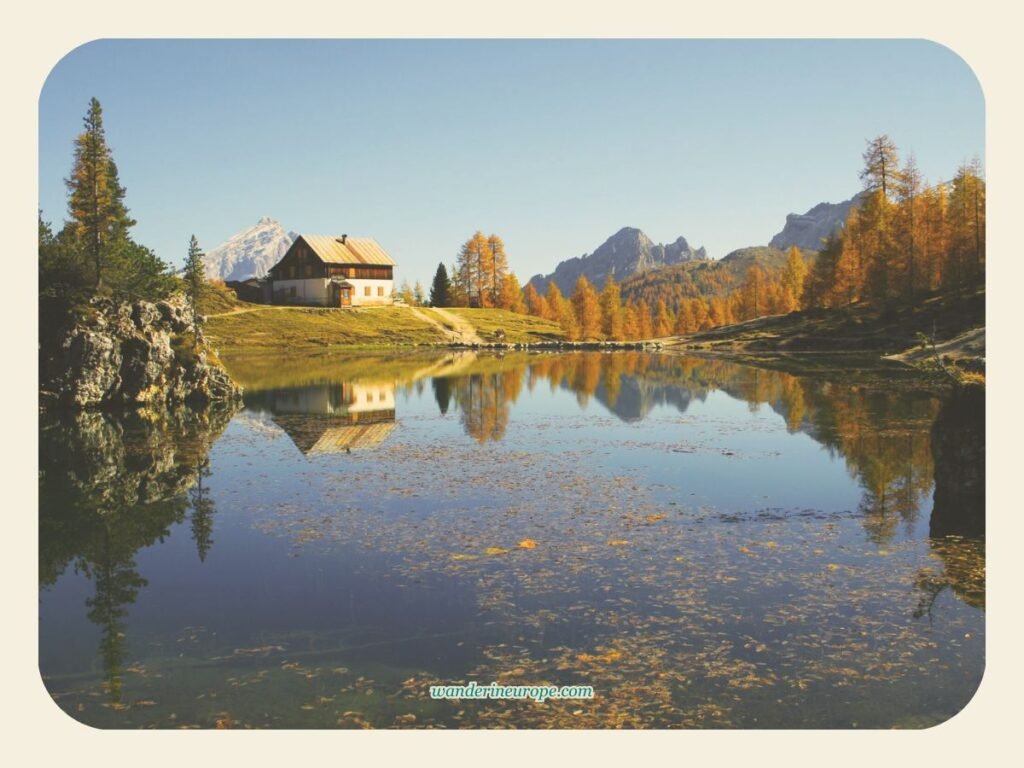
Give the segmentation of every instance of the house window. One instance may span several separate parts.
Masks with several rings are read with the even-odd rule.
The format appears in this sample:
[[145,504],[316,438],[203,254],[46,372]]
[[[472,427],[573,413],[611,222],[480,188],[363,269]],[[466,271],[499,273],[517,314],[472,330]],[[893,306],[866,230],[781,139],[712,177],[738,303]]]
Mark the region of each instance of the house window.
[[382,286],[378,286],[377,291],[377,295],[379,296],[383,296],[384,294],[384,287]]
[[364,289],[364,296],[368,296],[367,297],[371,295],[371,287],[369,286],[365,286]]

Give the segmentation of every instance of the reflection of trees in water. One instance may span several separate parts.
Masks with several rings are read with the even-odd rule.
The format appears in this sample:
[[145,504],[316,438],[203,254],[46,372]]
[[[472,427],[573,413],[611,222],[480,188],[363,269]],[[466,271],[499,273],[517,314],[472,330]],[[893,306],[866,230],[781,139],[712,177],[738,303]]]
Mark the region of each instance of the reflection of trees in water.
[[955,535],[929,539],[930,549],[941,565],[940,569],[930,566],[919,569],[915,579],[915,589],[919,594],[917,607],[914,612],[915,619],[927,616],[930,620],[935,602],[944,591],[949,589],[961,600],[972,607],[985,609],[985,544],[983,538],[966,538]]
[[930,523],[930,533],[934,536],[950,535],[979,536],[985,533],[985,392],[982,387],[957,387],[944,402],[935,420],[930,436],[936,467],[936,483],[933,514]]
[[87,618],[101,629],[100,654],[111,699],[119,702],[126,637],[124,624],[128,608],[148,582],[138,574],[134,557],[139,550],[167,537],[172,526],[185,521],[191,496],[193,532],[200,558],[204,559],[212,541],[213,502],[205,488],[189,495],[189,488],[205,475],[209,449],[231,418],[234,410],[212,409],[197,411],[185,407],[153,417],[130,413],[122,416],[93,412],[44,417],[40,433],[40,586],[53,585],[69,565],[93,582],[94,595],[86,600]]
[[204,458],[196,468],[196,482],[189,492],[189,499],[191,507],[190,521],[192,536],[195,543],[200,561],[204,561],[213,543],[212,535],[213,529],[213,517],[215,510],[215,504],[211,497],[209,488],[203,485],[204,478],[210,477],[209,460]]
[[450,380],[442,377],[436,377],[432,379],[432,386],[437,404],[442,415],[447,415],[450,405],[451,397]]
[[[434,380],[435,395],[442,404],[441,386],[453,393],[467,434],[482,442],[504,437],[511,405],[524,381],[531,391],[545,380],[553,391],[563,388],[573,391],[582,406],[594,398],[625,420],[642,419],[654,406],[668,404],[685,413],[690,402],[718,389],[748,403],[752,409],[766,404],[783,417],[789,432],[802,431],[826,447],[833,457],[841,458],[864,492],[859,506],[869,540],[881,544],[892,540],[901,525],[912,525],[932,491],[936,472],[932,459],[933,440],[932,429],[940,410],[941,395],[896,385],[888,377],[871,383],[843,380],[841,373],[801,376],[714,359],[651,354],[642,352],[606,353],[588,351],[574,354],[521,356],[504,362],[503,372],[476,373]],[[969,486],[983,489],[984,463],[961,455],[957,455],[974,469],[960,469],[956,477],[972,472],[983,481]],[[954,430],[963,430],[963,422],[982,424],[983,412],[961,416]],[[936,489],[936,508],[942,507],[942,494]]]
[[473,374],[449,380],[452,393],[461,413],[461,421],[468,435],[481,443],[500,440],[504,437],[509,420],[511,405],[517,400],[523,385],[523,370],[507,370],[498,372]]

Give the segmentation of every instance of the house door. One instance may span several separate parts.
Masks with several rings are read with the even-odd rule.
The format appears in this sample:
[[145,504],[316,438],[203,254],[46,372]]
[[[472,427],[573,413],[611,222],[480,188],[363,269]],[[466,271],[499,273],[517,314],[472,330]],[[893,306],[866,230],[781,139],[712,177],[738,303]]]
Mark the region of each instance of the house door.
[[339,290],[341,291],[340,302],[340,306],[345,307],[352,305],[351,292],[352,289],[349,287],[343,287]]

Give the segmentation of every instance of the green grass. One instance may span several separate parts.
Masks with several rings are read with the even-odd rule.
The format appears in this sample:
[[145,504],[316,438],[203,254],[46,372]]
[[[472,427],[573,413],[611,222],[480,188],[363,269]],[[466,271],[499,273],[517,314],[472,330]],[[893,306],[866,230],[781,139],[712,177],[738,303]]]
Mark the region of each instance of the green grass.
[[268,307],[249,305],[251,310],[212,317],[207,322],[206,335],[225,356],[242,350],[268,350],[289,351],[327,349],[335,347],[436,344],[445,342],[444,335],[434,326],[415,317],[408,309],[400,307],[384,307],[360,309],[339,309],[292,307]]
[[512,343],[525,343],[558,340],[564,339],[564,334],[558,324],[534,316],[519,314],[500,309],[447,308],[448,311],[469,322],[476,330],[479,336],[486,342],[499,341],[496,333],[499,329],[505,332],[504,341]]
[[201,314],[208,315],[220,314],[243,308],[258,306],[239,300],[234,291],[221,283],[213,283],[207,282],[203,287],[198,302],[198,309]]
[[[225,356],[266,351],[291,352],[325,351],[342,348],[446,344],[448,339],[437,327],[416,317],[407,307],[385,307],[342,309],[267,306],[239,303],[223,314],[209,317],[204,329],[208,340]],[[558,326],[545,320],[495,309],[450,309],[471,324],[485,341],[498,340],[494,332],[500,328],[506,331],[505,341],[519,343],[563,338]]]

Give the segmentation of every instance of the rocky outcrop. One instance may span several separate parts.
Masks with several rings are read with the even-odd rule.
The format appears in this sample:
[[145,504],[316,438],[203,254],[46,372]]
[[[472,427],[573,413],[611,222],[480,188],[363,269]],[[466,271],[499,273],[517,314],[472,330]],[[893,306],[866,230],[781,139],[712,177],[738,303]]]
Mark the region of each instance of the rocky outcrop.
[[794,245],[803,250],[817,251],[821,249],[823,240],[843,228],[852,208],[859,206],[861,198],[861,193],[847,200],[836,204],[824,202],[813,207],[804,214],[790,213],[786,218],[786,223],[782,231],[774,236],[768,244],[773,248],[785,250]]
[[40,351],[40,391],[42,405],[57,404],[74,408],[105,406],[139,407],[164,405],[183,402],[198,403],[238,399],[242,393],[203,343],[195,344],[192,312],[180,298],[153,303],[142,301],[123,303],[103,298],[94,298],[84,307],[70,315],[57,331],[43,338]]
[[611,275],[619,282],[635,275],[655,269],[688,261],[708,259],[704,248],[692,249],[684,237],[680,237],[670,244],[656,244],[639,229],[627,227],[617,232],[591,254],[560,262],[550,275],[536,275],[529,281],[538,292],[545,293],[549,281],[554,281],[565,296],[571,294],[578,278],[583,275],[600,290]]

